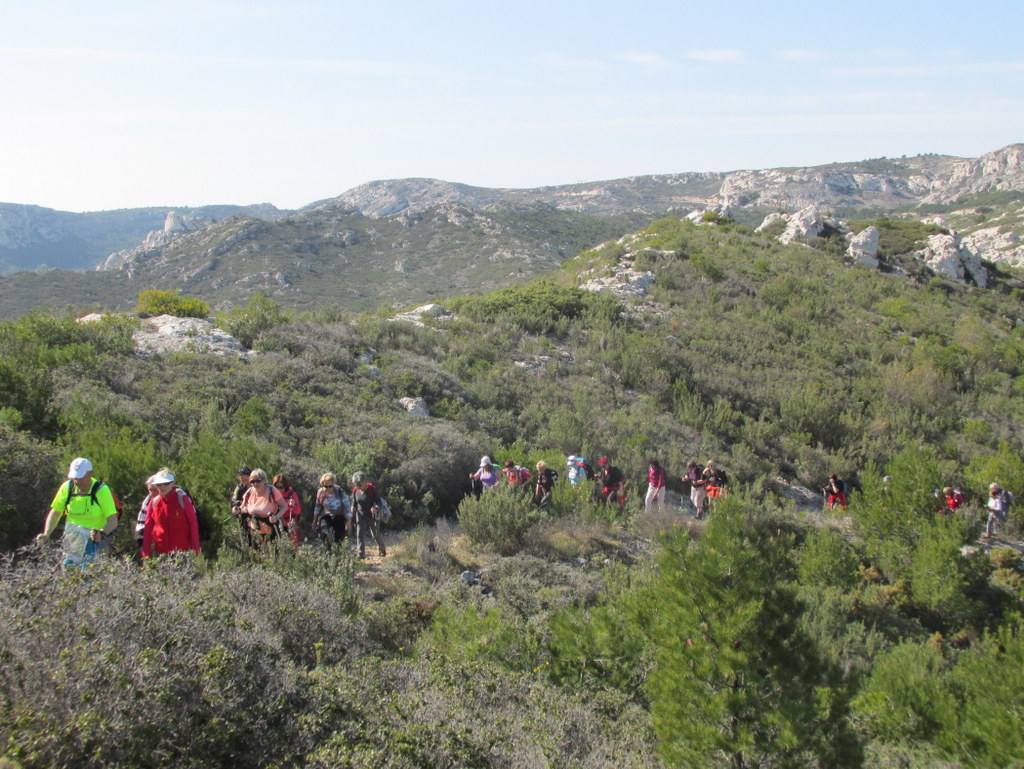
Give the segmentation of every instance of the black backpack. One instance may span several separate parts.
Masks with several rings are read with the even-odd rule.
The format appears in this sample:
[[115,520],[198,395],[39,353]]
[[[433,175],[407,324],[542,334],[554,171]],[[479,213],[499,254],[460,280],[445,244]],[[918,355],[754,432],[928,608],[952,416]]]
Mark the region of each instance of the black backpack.
[[208,541],[212,538],[213,528],[210,520],[206,513],[200,509],[191,495],[186,488],[176,484],[176,491],[191,501],[196,515],[198,531],[199,537],[201,541]]

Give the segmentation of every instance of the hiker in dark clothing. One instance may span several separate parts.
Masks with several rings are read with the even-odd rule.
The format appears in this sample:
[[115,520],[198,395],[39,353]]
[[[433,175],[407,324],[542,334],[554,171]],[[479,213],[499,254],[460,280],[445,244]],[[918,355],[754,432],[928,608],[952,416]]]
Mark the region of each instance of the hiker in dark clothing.
[[386,557],[386,549],[377,518],[377,506],[380,500],[380,495],[375,485],[371,482],[366,481],[364,472],[356,472],[351,478],[353,487],[352,498],[355,518],[359,552],[359,558],[365,558],[365,549],[368,532],[377,544],[381,558]]
[[626,492],[625,488],[627,480],[622,470],[616,466],[611,465],[607,457],[602,457],[598,460],[599,472],[599,478],[601,485],[599,496],[606,504],[616,503],[621,511],[624,506],[626,499]]
[[242,501],[246,492],[252,485],[250,480],[251,470],[248,466],[240,466],[237,471],[237,481],[230,498],[230,513],[235,516],[239,523],[243,543],[252,549],[255,545],[249,523],[249,516],[242,512]]
[[705,486],[708,500],[713,508],[718,498],[725,495],[725,486],[727,482],[727,476],[724,470],[716,468],[713,461],[709,461],[707,465],[702,473],[702,477],[705,481]]
[[690,484],[690,499],[695,511],[695,517],[699,520],[704,518],[706,506],[706,481],[703,476],[703,472],[704,468],[699,466],[696,462],[691,460],[687,466],[687,473],[682,479],[684,483]]
[[537,474],[534,495],[534,501],[538,508],[544,509],[550,505],[552,492],[554,484],[558,477],[557,472],[547,466],[546,462],[540,461],[536,464]]
[[848,506],[848,497],[846,489],[846,483],[840,479],[834,473],[830,475],[827,483],[823,490],[823,493],[826,499],[826,504],[829,510],[833,510],[837,504],[845,511]]

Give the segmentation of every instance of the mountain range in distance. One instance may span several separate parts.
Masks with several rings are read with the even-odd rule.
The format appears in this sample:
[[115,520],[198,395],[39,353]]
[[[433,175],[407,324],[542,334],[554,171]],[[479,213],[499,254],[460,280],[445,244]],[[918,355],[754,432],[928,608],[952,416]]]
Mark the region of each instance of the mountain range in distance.
[[96,306],[126,310],[146,288],[175,289],[204,299],[217,309],[242,303],[258,291],[289,307],[308,308],[328,302],[353,311],[367,311],[381,304],[404,305],[498,287],[550,270],[581,251],[638,229],[659,216],[712,209],[755,227],[766,214],[815,206],[843,217],[951,215],[957,227],[992,230],[985,259],[1014,265],[1024,254],[1019,246],[1024,210],[1024,144],[1014,144],[972,159],[932,154],[805,167],[711,173],[676,173],[527,189],[492,189],[430,179],[374,181],[292,212],[268,205],[128,209],[75,214],[34,206],[0,203],[0,307],[0,316],[19,315],[35,307]]

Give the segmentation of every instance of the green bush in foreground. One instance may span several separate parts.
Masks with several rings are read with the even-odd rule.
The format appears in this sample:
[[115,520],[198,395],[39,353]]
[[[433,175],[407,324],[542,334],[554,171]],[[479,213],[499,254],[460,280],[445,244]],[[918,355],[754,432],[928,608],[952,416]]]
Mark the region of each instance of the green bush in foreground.
[[503,555],[512,555],[521,549],[524,536],[530,527],[545,517],[544,513],[536,508],[529,493],[518,488],[500,486],[477,497],[468,496],[459,504],[458,519],[464,531],[475,544]]

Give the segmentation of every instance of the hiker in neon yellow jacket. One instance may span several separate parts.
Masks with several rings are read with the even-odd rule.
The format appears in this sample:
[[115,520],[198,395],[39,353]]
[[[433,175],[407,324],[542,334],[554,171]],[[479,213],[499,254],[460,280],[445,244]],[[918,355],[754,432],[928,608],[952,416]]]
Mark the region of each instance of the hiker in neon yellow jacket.
[[106,484],[93,478],[93,466],[88,459],[79,457],[73,460],[69,468],[68,480],[59,487],[53,500],[42,532],[36,537],[37,541],[48,539],[66,514],[68,519],[64,528],[63,545],[64,551],[63,568],[76,567],[84,568],[108,551],[111,538],[118,525],[117,510],[112,492]]

